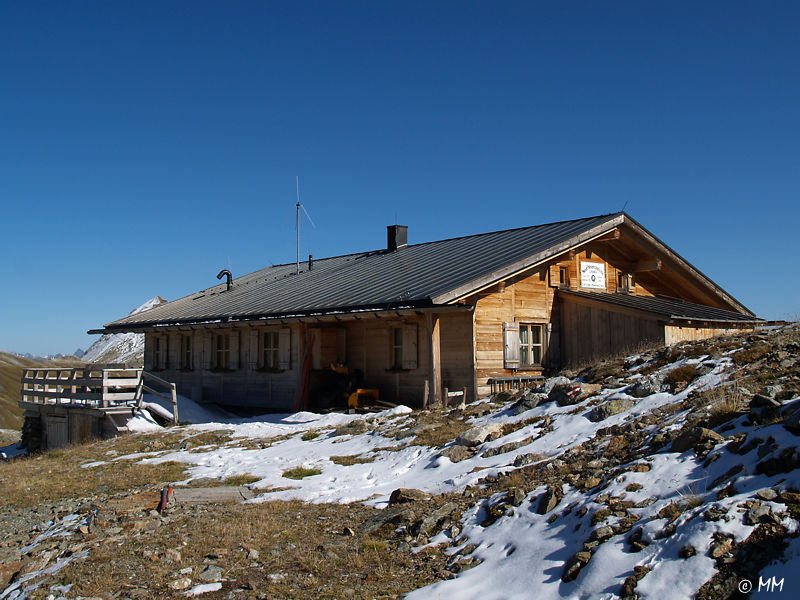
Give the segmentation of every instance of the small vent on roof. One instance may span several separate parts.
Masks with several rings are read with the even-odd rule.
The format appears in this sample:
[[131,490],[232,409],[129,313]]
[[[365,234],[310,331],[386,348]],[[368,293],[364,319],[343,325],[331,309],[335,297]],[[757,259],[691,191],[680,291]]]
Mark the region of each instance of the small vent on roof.
[[390,252],[407,246],[407,235],[408,227],[403,225],[391,225],[387,227],[387,248]]

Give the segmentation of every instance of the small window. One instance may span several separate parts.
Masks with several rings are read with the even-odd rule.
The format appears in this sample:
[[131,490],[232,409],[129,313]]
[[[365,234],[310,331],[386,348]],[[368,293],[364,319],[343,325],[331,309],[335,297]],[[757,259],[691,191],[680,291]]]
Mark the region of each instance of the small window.
[[541,365],[543,353],[543,326],[532,324],[519,324],[519,359],[521,367]]
[[629,293],[635,289],[635,284],[632,275],[619,271],[617,273],[617,291],[621,293]]
[[191,370],[193,365],[192,360],[192,339],[191,335],[181,335],[180,340],[180,368],[183,370]]
[[215,356],[216,360],[215,365],[217,369],[222,369],[226,370],[230,369],[231,361],[231,356],[230,338],[229,334],[217,334],[215,337]]
[[559,269],[559,287],[568,287],[569,285],[568,267],[562,265]]
[[278,331],[268,331],[263,333],[262,338],[262,364],[264,369],[279,369],[280,365],[280,337]]
[[391,348],[392,364],[392,369],[399,369],[403,368],[403,327],[394,327],[392,330],[392,344]]

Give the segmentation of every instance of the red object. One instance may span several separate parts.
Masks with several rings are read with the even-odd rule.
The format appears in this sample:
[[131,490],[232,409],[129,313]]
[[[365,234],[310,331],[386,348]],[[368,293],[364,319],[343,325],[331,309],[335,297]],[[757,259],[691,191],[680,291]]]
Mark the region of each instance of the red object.
[[166,509],[168,504],[170,500],[173,496],[173,490],[172,486],[165,486],[161,491],[161,499],[157,508],[158,512],[162,512]]

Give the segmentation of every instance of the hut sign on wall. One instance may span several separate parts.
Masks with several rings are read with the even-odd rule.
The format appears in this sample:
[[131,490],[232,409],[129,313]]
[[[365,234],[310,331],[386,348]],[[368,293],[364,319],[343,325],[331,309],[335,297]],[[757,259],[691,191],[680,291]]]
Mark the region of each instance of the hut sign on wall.
[[604,263],[585,262],[581,262],[581,287],[585,288],[604,289],[606,288],[605,279],[605,267]]

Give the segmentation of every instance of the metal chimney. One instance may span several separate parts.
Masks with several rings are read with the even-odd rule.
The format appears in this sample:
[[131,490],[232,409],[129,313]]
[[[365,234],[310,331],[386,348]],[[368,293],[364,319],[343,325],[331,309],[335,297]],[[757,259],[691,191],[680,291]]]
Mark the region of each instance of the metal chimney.
[[407,235],[408,227],[403,225],[391,225],[387,227],[387,249],[390,251],[394,251],[400,248],[406,247],[408,243],[407,240]]

